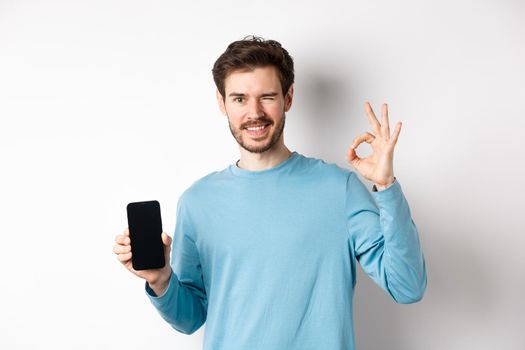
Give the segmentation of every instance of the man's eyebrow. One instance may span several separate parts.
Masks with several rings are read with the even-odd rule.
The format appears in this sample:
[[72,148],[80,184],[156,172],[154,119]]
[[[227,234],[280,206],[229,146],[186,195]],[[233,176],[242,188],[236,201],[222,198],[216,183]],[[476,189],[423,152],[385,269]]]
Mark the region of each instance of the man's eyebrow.
[[[275,92],[274,91],[270,92],[261,94],[261,97],[270,97],[277,96],[278,94],[278,92]],[[228,95],[230,97],[234,96],[238,97],[242,97],[247,96],[243,93],[233,92]]]
[[270,93],[265,93],[260,96],[262,97],[271,97],[276,96],[279,94],[276,92],[268,92]]

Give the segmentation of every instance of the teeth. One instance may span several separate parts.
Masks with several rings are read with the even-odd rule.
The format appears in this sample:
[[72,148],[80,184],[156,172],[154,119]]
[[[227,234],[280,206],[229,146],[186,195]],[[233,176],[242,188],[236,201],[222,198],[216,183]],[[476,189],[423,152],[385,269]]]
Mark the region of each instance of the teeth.
[[253,131],[262,130],[265,126],[264,124],[263,126],[257,127],[252,127],[246,128],[249,130]]

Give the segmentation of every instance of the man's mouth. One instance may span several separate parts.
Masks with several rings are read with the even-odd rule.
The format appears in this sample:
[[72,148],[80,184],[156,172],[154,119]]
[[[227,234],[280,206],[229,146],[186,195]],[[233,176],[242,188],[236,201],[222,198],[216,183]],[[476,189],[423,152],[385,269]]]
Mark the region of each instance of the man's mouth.
[[258,125],[247,127],[245,129],[248,133],[249,135],[254,136],[261,136],[265,134],[269,128],[267,127],[271,124],[260,124]]

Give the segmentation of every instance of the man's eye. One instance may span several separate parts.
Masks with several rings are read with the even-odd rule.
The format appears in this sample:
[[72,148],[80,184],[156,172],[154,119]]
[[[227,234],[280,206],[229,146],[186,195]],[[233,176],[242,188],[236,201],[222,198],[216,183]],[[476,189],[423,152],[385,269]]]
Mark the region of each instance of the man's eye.
[[243,98],[241,97],[236,97],[235,100],[237,102],[242,102]]

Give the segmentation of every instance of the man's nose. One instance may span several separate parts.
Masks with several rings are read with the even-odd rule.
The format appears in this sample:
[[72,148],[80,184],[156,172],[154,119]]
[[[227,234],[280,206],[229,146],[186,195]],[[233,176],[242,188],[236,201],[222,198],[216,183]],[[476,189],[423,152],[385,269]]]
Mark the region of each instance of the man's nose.
[[259,100],[255,99],[254,98],[248,105],[248,107],[249,117],[254,118],[258,118],[262,116],[264,116],[264,111],[261,104]]

